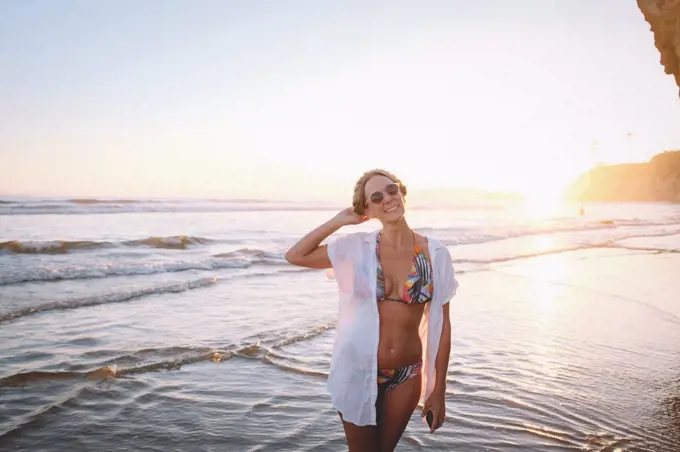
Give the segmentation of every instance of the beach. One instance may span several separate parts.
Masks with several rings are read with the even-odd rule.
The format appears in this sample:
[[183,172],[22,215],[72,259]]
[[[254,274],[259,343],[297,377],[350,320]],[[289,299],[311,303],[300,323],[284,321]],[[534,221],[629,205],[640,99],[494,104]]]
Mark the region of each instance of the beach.
[[[347,450],[341,425],[325,386],[337,312],[336,283],[323,271],[298,269],[286,263],[282,255],[299,237],[336,213],[341,206],[280,202],[202,200],[21,200],[0,203],[0,420],[0,449],[4,450],[311,451]],[[397,449],[401,451],[680,451],[680,301],[677,278],[680,265],[680,204],[587,204],[585,216],[578,215],[578,205],[538,210],[496,199],[441,208],[415,207],[407,213],[410,225],[419,233],[434,236],[450,248],[460,287],[451,304],[452,343],[447,392],[447,422],[432,435],[416,411]],[[376,229],[380,225],[370,221],[337,233]]]

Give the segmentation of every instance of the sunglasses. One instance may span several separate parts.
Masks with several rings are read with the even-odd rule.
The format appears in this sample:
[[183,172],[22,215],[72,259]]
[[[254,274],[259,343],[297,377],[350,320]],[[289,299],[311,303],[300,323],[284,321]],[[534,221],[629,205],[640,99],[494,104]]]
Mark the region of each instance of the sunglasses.
[[400,186],[396,183],[391,183],[386,185],[383,191],[377,191],[370,195],[370,201],[375,204],[379,204],[383,202],[384,198],[384,192],[393,197],[397,196],[400,192]]

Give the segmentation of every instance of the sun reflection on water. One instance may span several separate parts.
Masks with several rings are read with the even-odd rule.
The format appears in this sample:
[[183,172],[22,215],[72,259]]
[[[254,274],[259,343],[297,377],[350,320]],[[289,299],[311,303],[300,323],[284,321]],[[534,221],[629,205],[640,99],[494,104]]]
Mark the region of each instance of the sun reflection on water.
[[[546,385],[552,379],[559,377],[561,370],[559,356],[559,346],[555,343],[556,333],[560,319],[560,313],[564,311],[564,300],[561,295],[563,291],[560,285],[555,284],[556,281],[564,281],[568,274],[569,262],[563,255],[555,254],[540,257],[527,262],[531,283],[527,295],[527,315],[531,317],[531,321],[533,325],[534,336],[531,342],[531,352],[532,360],[539,371],[549,379],[543,381]],[[555,241],[553,237],[545,235],[539,235],[534,238],[533,249],[536,252],[546,251],[555,247]]]
[[[554,281],[563,281],[567,275],[568,263],[564,256],[556,254],[554,255],[543,256],[531,264],[531,275],[534,282],[531,295],[534,305],[539,309],[552,311],[556,302],[556,292],[557,288]],[[556,247],[554,236],[544,235],[539,235],[534,238],[533,249],[536,252],[542,252],[547,251]]]

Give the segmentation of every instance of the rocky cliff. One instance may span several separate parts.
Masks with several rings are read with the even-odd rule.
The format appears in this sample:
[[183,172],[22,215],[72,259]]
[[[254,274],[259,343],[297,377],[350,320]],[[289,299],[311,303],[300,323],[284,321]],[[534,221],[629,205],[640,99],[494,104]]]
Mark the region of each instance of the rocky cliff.
[[672,74],[675,78],[676,82],[680,88],[680,0],[637,0],[638,5],[645,19],[649,23],[654,36],[655,45],[661,55],[660,63],[664,66],[666,74]]
[[680,202],[680,151],[667,151],[653,157],[648,163],[634,163],[597,167],[580,176],[566,191],[566,198],[573,200],[592,202],[608,201],[617,202],[626,202],[630,201],[647,202],[661,201]]

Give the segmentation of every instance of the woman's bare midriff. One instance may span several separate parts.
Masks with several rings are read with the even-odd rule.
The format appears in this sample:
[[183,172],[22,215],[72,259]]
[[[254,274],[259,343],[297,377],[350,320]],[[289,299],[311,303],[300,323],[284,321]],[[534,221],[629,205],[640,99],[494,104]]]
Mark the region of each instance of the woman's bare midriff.
[[424,304],[413,305],[399,302],[385,300],[378,302],[378,306],[380,321],[380,331],[378,351],[378,369],[394,369],[414,364],[422,358],[422,346],[419,334],[419,328],[424,309]]

